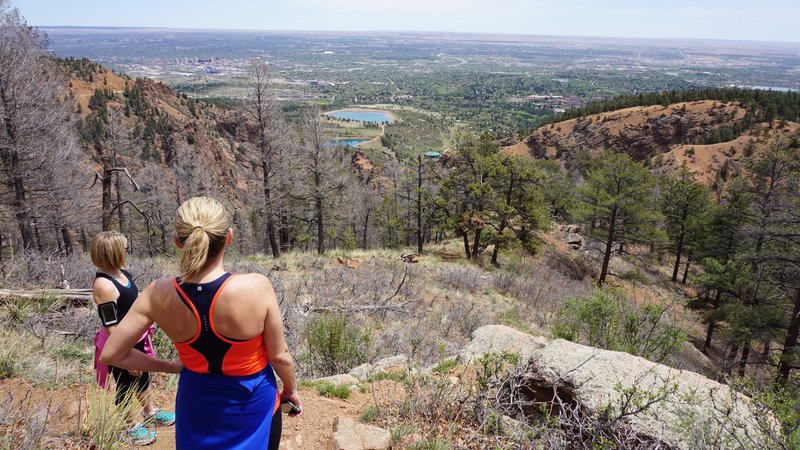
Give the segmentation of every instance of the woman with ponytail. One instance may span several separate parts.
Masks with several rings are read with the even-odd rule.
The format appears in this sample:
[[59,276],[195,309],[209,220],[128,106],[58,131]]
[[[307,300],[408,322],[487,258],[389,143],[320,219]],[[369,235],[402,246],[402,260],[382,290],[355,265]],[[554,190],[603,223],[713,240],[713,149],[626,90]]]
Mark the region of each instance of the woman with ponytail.
[[[105,345],[100,361],[131,370],[169,371],[148,356],[132,349],[137,339],[153,322],[157,323],[174,342],[184,368],[181,372],[176,402],[176,449],[278,449],[281,430],[280,401],[292,404],[290,415],[299,414],[303,405],[297,391],[293,360],[284,339],[282,319],[271,283],[261,274],[232,275],[224,270],[224,253],[234,238],[224,208],[216,200],[206,197],[195,197],[183,203],[176,212],[174,240],[180,254],[180,276],[172,279],[164,278],[154,282],[143,291],[134,306]],[[282,382],[282,391],[277,390],[276,373]]]

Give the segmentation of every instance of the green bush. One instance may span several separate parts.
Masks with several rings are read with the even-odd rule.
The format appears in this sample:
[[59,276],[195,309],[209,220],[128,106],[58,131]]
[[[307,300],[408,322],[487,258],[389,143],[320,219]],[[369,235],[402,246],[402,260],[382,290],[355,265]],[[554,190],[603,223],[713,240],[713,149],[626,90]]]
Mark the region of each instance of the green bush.
[[442,361],[435,367],[432,370],[434,373],[447,374],[457,365],[457,361],[454,359],[448,359],[443,361]]
[[334,384],[330,382],[319,382],[316,386],[319,394],[326,397],[332,398],[336,398],[345,399],[349,398],[351,392],[349,386],[346,384]]
[[379,412],[377,408],[373,406],[371,406],[364,409],[360,416],[359,421],[362,423],[369,423],[373,421],[377,418]]
[[391,436],[391,443],[393,447],[399,444],[405,437],[413,434],[419,432],[416,428],[410,425],[406,424],[402,424],[395,427],[390,430]]
[[59,359],[65,361],[77,361],[81,363],[88,363],[92,361],[94,356],[87,347],[78,343],[69,343],[64,345],[55,346],[52,350],[53,355]]
[[371,342],[368,331],[364,328],[350,323],[343,314],[326,314],[309,320],[304,331],[308,353],[301,359],[309,365],[308,369],[314,376],[327,376],[347,372],[352,368],[367,361],[367,355]]
[[449,450],[452,448],[450,443],[442,439],[436,438],[434,439],[426,440],[416,444],[411,447],[410,446],[410,450]]
[[668,323],[665,306],[651,304],[639,306],[625,296],[622,291],[615,289],[597,289],[585,298],[568,298],[557,314],[552,328],[553,336],[577,342],[584,342],[591,346],[611,350],[622,351],[647,358],[660,363],[678,351],[682,343],[686,338],[685,334],[679,327]]
[[131,417],[136,404],[134,390],[130,391],[123,402],[119,405],[115,404],[113,393],[99,388],[90,388],[87,392],[87,402],[85,415],[82,421],[82,433],[88,440],[87,447],[102,450],[121,450],[127,448],[133,448],[132,443],[121,442],[120,439],[125,437],[125,430],[130,426],[128,418]]
[[0,355],[0,379],[4,379],[13,377],[16,373],[17,368],[18,364],[18,358],[12,353],[4,353]]
[[621,273],[619,278],[630,281],[634,281],[644,285],[648,285],[652,284],[650,279],[640,270],[638,268],[628,271]]

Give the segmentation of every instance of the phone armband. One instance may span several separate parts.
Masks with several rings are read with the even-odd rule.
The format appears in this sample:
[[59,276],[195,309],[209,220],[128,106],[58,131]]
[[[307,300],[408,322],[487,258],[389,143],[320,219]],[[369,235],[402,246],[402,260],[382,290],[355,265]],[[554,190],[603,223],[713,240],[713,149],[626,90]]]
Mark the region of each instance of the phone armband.
[[104,327],[115,325],[119,323],[118,311],[116,302],[108,302],[98,305],[98,314]]

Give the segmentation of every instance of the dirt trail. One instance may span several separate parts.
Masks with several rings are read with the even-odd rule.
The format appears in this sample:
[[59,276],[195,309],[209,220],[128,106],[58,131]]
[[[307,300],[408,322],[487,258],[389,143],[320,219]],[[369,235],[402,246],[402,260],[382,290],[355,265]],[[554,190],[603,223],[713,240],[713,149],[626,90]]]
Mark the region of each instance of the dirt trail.
[[[325,448],[332,433],[334,420],[338,416],[346,416],[357,420],[364,409],[374,403],[370,393],[353,392],[349,398],[345,400],[320,396],[314,388],[299,390],[304,403],[303,414],[295,418],[283,417],[283,434],[280,448],[286,450],[296,450]],[[15,407],[21,403],[36,415],[42,416],[49,407],[48,438],[49,448],[79,448],[79,444],[74,437],[78,428],[79,406],[78,398],[84,390],[80,384],[58,389],[47,389],[43,387],[35,387],[19,379],[0,380],[0,395],[5,403]],[[157,427],[158,438],[154,444],[136,447],[140,449],[166,450],[175,448],[175,434],[174,427]],[[156,404],[166,409],[173,409],[174,401],[174,393],[168,392],[158,382],[154,392]],[[79,407],[85,408],[85,403]]]

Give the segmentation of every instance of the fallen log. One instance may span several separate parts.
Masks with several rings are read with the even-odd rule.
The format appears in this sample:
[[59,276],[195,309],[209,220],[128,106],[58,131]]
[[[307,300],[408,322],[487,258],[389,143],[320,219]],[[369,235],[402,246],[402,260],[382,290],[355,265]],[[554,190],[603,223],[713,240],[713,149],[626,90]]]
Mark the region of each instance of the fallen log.
[[31,290],[17,289],[0,289],[0,302],[15,299],[54,299],[67,301],[84,304],[92,302],[92,289],[35,289]]

